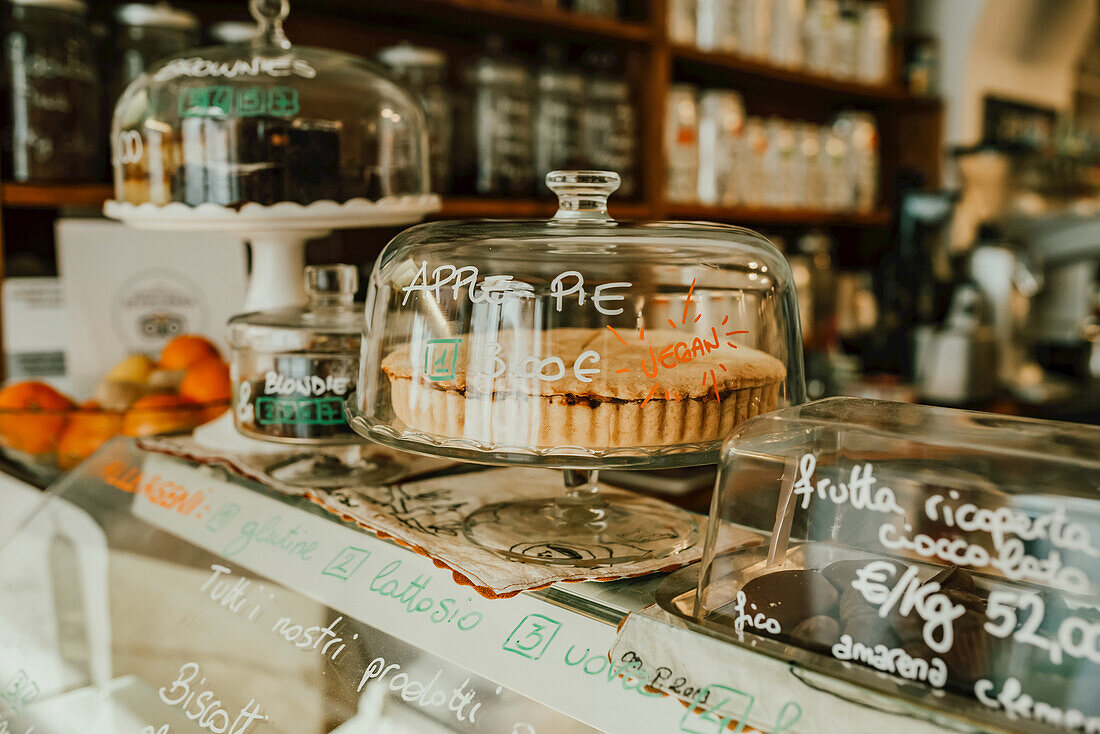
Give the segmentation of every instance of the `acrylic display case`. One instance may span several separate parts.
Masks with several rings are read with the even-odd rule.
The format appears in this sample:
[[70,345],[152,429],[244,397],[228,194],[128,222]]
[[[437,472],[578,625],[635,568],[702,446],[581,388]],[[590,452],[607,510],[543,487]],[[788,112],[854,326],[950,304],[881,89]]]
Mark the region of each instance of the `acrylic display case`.
[[810,670],[811,656],[792,644],[779,659],[770,639],[745,631],[745,644],[728,644],[728,635],[660,610],[662,575],[604,583],[562,583],[509,598],[485,599],[429,559],[349,525],[310,501],[183,460],[140,450],[118,438],[43,493],[0,472],[0,678],[0,730],[12,734],[279,734],[444,734],[572,734],[601,731],[617,734],[722,734],[730,731],[817,734],[845,731],[920,734],[1058,731],[1022,714],[1013,719],[990,710],[984,721],[950,695],[920,695],[917,683],[905,688],[908,699],[880,692],[892,679],[874,675],[875,691],[859,683],[859,663],[838,664],[831,674]]
[[[888,696],[969,718],[981,726],[1081,732],[1100,725],[1100,515],[1100,428],[889,402],[836,398],[780,410],[738,426],[724,446],[698,585],[664,597],[663,607],[725,640]],[[732,529],[754,533],[757,540],[730,551],[721,538]]]

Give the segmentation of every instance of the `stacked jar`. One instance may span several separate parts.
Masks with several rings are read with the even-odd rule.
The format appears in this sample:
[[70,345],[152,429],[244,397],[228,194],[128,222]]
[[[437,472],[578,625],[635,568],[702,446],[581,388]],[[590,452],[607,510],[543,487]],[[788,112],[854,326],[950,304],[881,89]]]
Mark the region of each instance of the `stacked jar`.
[[784,68],[801,69],[820,75],[872,84],[886,84],[890,76],[890,49],[892,25],[885,3],[877,0],[857,3],[847,0],[669,0],[668,33],[674,43],[716,52],[731,53]]
[[87,21],[87,8],[83,0],[8,0],[3,7],[3,37],[5,60],[3,77],[4,131],[2,142],[3,176],[9,180],[28,181],[87,180],[99,177],[101,162],[100,87],[92,40]]
[[874,209],[878,200],[879,158],[877,126],[872,115],[864,112],[844,112],[826,126],[773,116],[766,118],[745,115],[740,95],[729,90],[710,90],[700,93],[690,85],[678,84],[671,86],[667,109],[665,145],[668,175],[668,198],[671,202],[759,208],[842,211],[866,213]]
[[568,64],[565,49],[549,43],[542,49],[542,60],[534,72],[506,54],[503,40],[490,36],[486,53],[475,60],[465,73],[469,92],[460,98],[459,127],[461,131],[456,149],[456,167],[462,188],[486,196],[528,195],[541,189],[537,185],[549,171],[570,168],[613,170],[621,174],[623,193],[628,195],[636,189],[635,158],[636,119],[631,87],[619,72],[613,54],[591,50],[584,59],[585,75]]
[[378,54],[379,58],[391,71],[394,77],[416,96],[424,111],[428,129],[431,190],[437,193],[445,193],[449,187],[451,156],[451,99],[445,85],[447,68],[446,55],[436,49],[414,46],[408,43],[404,43],[385,49]]

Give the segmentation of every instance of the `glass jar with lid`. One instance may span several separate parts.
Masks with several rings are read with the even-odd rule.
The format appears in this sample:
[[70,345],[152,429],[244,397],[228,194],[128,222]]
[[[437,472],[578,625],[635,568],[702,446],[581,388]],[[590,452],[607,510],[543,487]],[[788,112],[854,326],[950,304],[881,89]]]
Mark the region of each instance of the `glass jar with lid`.
[[749,417],[803,400],[802,350],[791,270],[778,250],[760,235],[742,228],[701,223],[627,223],[610,218],[606,201],[619,182],[616,174],[594,170],[550,173],[546,180],[561,202],[557,214],[549,221],[441,222],[410,228],[391,241],[375,264],[368,292],[359,383],[349,409],[352,427],[363,436],[395,448],[483,463],[517,463],[568,469],[572,490],[567,499],[485,508],[466,520],[466,534],[475,543],[513,557],[539,561],[514,548],[522,539],[551,542],[573,550],[553,562],[589,561],[603,563],[676,552],[695,543],[694,520],[663,504],[628,496],[605,500],[586,471],[607,467],[667,467],[711,461],[725,434]]
[[394,77],[416,96],[424,109],[428,130],[432,190],[440,194],[447,190],[450,172],[452,135],[452,107],[450,95],[446,88],[447,58],[443,52],[436,49],[415,46],[409,43],[402,43],[380,51],[378,57],[390,70]]
[[86,18],[87,9],[83,0],[8,0],[3,6],[4,79],[6,114],[3,141],[3,175],[15,181],[95,180],[100,174],[100,88],[92,40]]
[[465,133],[463,142],[467,173],[475,192],[487,195],[530,194],[534,175],[533,121],[532,114],[533,101],[531,75],[526,66],[504,55],[504,41],[495,35],[487,39],[487,51],[467,68],[465,76],[470,95],[464,121]]
[[233,388],[233,416],[236,429],[245,436],[279,442],[324,445],[357,441],[354,433],[348,428],[343,411],[344,400],[353,391],[357,374],[360,346],[361,308],[353,302],[358,286],[358,269],[351,264],[306,267],[305,282],[309,300],[305,305],[236,315],[228,323],[228,337],[231,349],[231,377]]
[[637,178],[635,165],[637,125],[631,85],[626,79],[617,74],[614,55],[596,52],[586,56],[586,67],[595,71],[587,75],[585,82],[584,113],[581,117],[581,135],[582,159],[593,169],[618,171],[621,183],[619,193],[625,197],[633,196],[637,190]]
[[667,102],[665,129],[665,149],[668,172],[667,195],[669,202],[693,202],[698,199],[699,155],[699,118],[696,87],[686,84],[675,84],[670,87]]
[[126,87],[157,61],[195,46],[199,36],[199,20],[193,13],[162,3],[155,5],[136,3],[127,3],[117,7],[114,16],[116,22],[115,43],[115,66],[110,86],[111,99],[117,99]]
[[737,151],[742,143],[744,116],[743,100],[738,93],[727,90],[706,90],[699,98],[699,166],[698,197],[700,202],[711,205],[731,206],[738,203]]
[[537,70],[534,125],[534,154],[536,175],[544,176],[551,171],[580,165],[581,156],[581,135],[582,115],[585,111],[584,102],[585,82],[580,73],[565,66],[565,60],[562,48],[555,44],[548,44],[543,49],[543,62]]
[[[407,91],[359,57],[320,49],[290,45],[281,23],[289,12],[289,0],[251,0],[250,9],[261,26],[251,42],[186,51],[157,63],[128,87],[116,104],[112,132],[116,202],[129,206],[152,205],[220,206],[237,212],[248,205],[309,204],[328,200],[342,206],[325,213],[373,212],[426,198],[429,188],[426,124],[419,104]],[[107,213],[121,216],[117,208]]]

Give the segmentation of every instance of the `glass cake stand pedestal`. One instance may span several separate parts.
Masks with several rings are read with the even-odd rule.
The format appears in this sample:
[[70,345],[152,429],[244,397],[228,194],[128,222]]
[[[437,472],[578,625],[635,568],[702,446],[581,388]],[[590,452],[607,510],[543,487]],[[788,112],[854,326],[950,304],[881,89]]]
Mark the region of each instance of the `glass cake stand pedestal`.
[[305,261],[305,246],[308,241],[325,237],[335,229],[389,227],[415,224],[428,215],[439,210],[442,204],[437,194],[385,197],[377,201],[354,199],[341,203],[324,200],[305,205],[289,202],[265,205],[251,203],[235,208],[212,204],[193,206],[177,203],[164,205],[144,204],[138,205],[112,200],[104,204],[104,215],[136,228],[154,231],[219,232],[236,234],[251,247],[252,271],[244,306],[246,312],[303,304],[306,300],[302,277]]
[[345,402],[345,413],[353,430],[366,439],[402,451],[496,466],[532,466],[563,471],[564,492],[558,496],[489,504],[470,513],[463,522],[463,532],[468,542],[507,558],[526,562],[583,567],[611,565],[671,556],[693,547],[700,540],[699,517],[666,502],[621,490],[602,488],[597,480],[599,469],[662,469],[716,462],[719,450],[714,443],[700,446],[698,451],[683,451],[681,446],[675,453],[646,453],[634,450],[588,450],[575,447],[559,447],[519,452],[489,451],[455,445],[448,441],[419,440],[397,432],[389,425],[371,423],[359,409],[353,395]]

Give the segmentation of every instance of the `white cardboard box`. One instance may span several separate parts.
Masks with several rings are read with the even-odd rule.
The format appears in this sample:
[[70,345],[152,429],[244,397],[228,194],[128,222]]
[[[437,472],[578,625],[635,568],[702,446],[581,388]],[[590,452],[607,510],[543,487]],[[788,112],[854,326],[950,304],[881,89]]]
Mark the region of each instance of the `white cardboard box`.
[[67,336],[66,318],[61,281],[55,277],[14,277],[4,279],[2,287],[3,342],[5,375],[12,380],[33,379],[44,380],[63,390],[68,389],[65,379],[66,371],[65,357]]
[[66,359],[69,379],[77,396],[90,394],[104,373],[127,354],[139,352],[155,357],[171,338],[182,333],[199,333],[213,340],[225,351],[225,323],[242,308],[247,281],[245,246],[238,237],[216,233],[154,232],[140,230],[102,219],[59,219],[56,225],[58,260],[68,318]]

